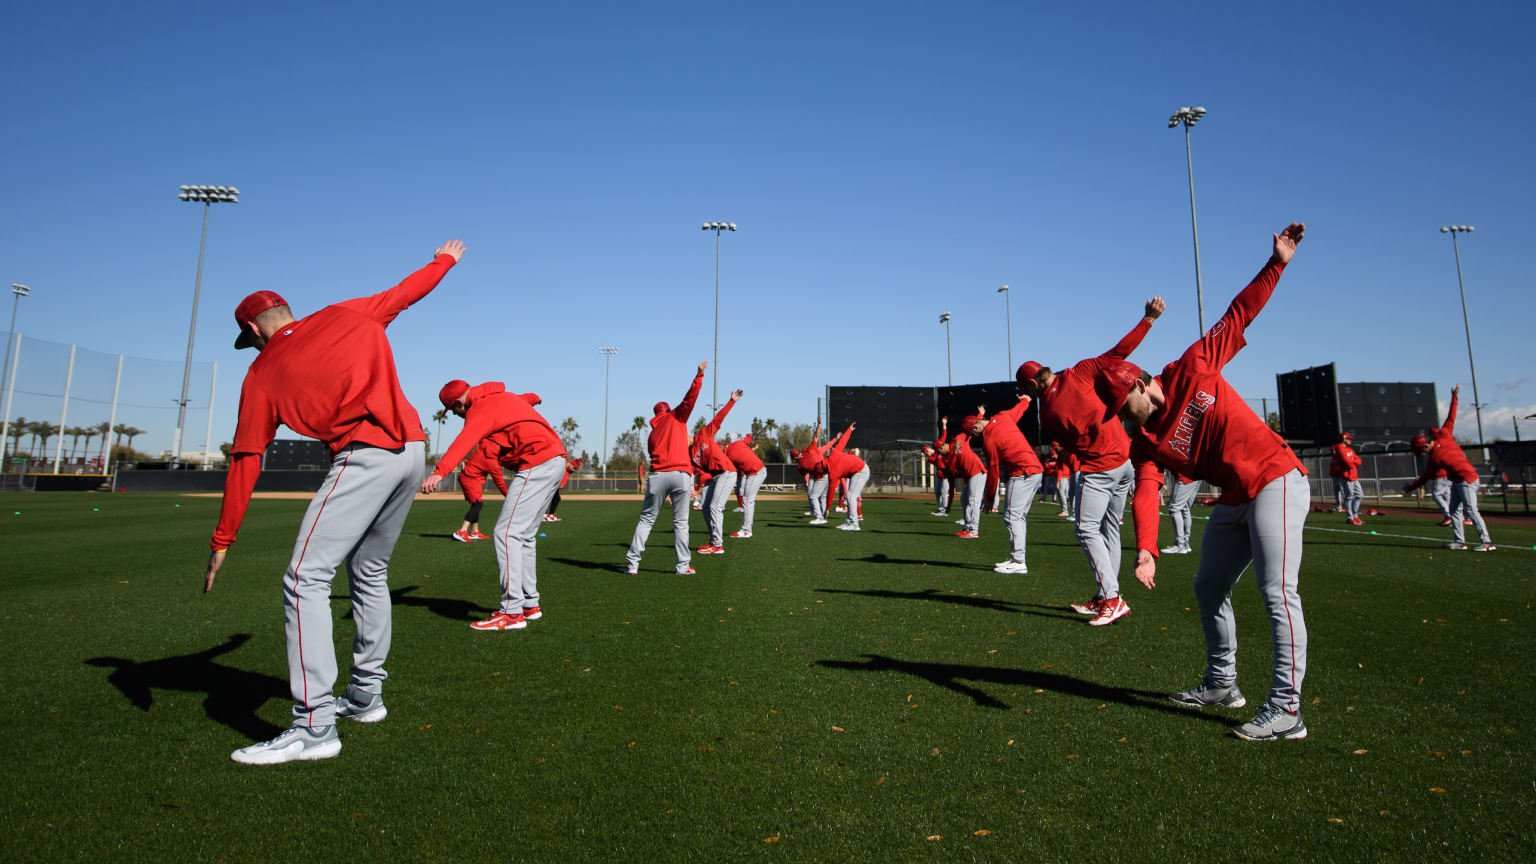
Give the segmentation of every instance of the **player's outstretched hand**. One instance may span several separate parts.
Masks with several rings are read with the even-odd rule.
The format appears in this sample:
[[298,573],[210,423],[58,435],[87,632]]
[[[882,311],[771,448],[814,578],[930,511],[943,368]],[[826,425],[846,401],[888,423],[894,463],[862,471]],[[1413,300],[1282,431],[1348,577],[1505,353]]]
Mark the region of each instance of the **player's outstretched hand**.
[[708,360],[699,362],[697,369],[698,373],[701,374],[705,371],[709,364]]
[[205,577],[204,593],[208,593],[212,588],[218,571],[221,567],[227,554],[227,549],[212,551],[208,561]]
[[738,389],[733,391],[731,395],[731,401],[736,401],[740,399],[744,394],[744,389]]
[[1294,255],[1298,244],[1303,238],[1305,227],[1304,223],[1293,222],[1284,229],[1281,233],[1273,235],[1273,258],[1283,264],[1288,263]]
[[1452,391],[1453,396],[1459,397],[1459,391],[1460,387],[1459,383],[1453,386]]
[[1154,589],[1156,567],[1155,560],[1149,551],[1139,550],[1134,571],[1135,577],[1148,589]]
[[440,475],[433,473],[423,480],[421,487],[422,493],[433,493],[439,486],[444,478]]
[[1155,296],[1146,301],[1144,316],[1148,321],[1155,321],[1166,310],[1166,304],[1161,296]]
[[434,257],[438,255],[447,254],[452,256],[456,262],[460,260],[465,250],[465,246],[463,242],[458,240],[452,240],[435,250]]

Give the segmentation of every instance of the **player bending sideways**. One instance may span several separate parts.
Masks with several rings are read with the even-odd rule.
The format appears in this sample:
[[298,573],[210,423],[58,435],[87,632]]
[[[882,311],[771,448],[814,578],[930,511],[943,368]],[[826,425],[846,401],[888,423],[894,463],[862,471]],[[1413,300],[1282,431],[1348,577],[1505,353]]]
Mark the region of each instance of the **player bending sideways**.
[[735,485],[736,467],[725,454],[725,448],[717,443],[716,438],[725,418],[744,392],[738,389],[732,393],[726,404],[720,408],[716,415],[696,433],[690,448],[690,456],[695,467],[708,478],[703,489],[703,511],[709,536],[708,542],[697,550],[701,555],[724,554],[723,542],[724,510]]
[[690,499],[692,475],[687,424],[699,394],[708,362],[698,363],[696,375],[682,399],[675,408],[663,401],[655,404],[647,443],[650,471],[646,478],[641,514],[626,556],[626,574],[636,575],[651,531],[664,501],[671,501],[674,526],[675,573],[692,574],[689,537]]
[[1159,493],[1164,469],[1211,483],[1222,490],[1205,529],[1194,587],[1206,644],[1207,662],[1203,680],[1195,688],[1169,697],[1179,704],[1239,708],[1247,704],[1236,683],[1236,631],[1231,590],[1251,562],[1272,630],[1274,664],[1269,700],[1252,720],[1233,729],[1236,736],[1253,742],[1305,738],[1308,732],[1300,714],[1300,698],[1306,666],[1307,634],[1297,585],[1303,550],[1303,525],[1310,506],[1310,489],[1302,464],[1288,446],[1246,403],[1222,375],[1223,368],[1245,345],[1245,330],[1269,300],[1306,227],[1294,222],[1274,237],[1271,259],[1204,336],[1154,378],[1127,362],[1114,363],[1096,373],[1095,386],[1111,417],[1117,414],[1134,431],[1132,452],[1141,482],[1133,507],[1137,537],[1136,578],[1149,589],[1155,587]]
[[507,494],[507,484],[497,457],[496,448],[488,442],[482,441],[465,460],[459,472],[458,485],[469,506],[460,529],[453,533],[452,538],[463,543],[492,538],[480,532],[479,519],[483,504],[483,485],[488,476],[493,481],[503,496]]
[[732,441],[727,447],[725,455],[737,468],[739,480],[738,485],[742,511],[744,516],[741,528],[728,536],[739,539],[752,537],[756,500],[767,474],[765,465],[752,448],[752,438],[750,434]]
[[492,535],[497,556],[501,596],[499,611],[486,619],[470,623],[471,628],[480,632],[525,629],[528,622],[542,618],[536,572],[536,545],[539,525],[566,470],[566,451],[553,427],[532,407],[540,401],[535,394],[509,394],[501,382],[486,382],[473,387],[461,379],[445,383],[438,396],[444,407],[465,420],[464,426],[420,489],[431,494],[455,465],[484,440],[497,452],[500,463],[514,472]]
[[996,572],[1007,574],[1027,574],[1026,553],[1027,517],[1040,483],[1043,469],[1035,452],[1018,428],[1017,421],[1032,401],[1028,396],[1020,395],[1017,404],[991,418],[985,417],[985,406],[978,406],[978,414],[965,418],[962,427],[967,434],[980,435],[986,455],[986,484],[982,500],[991,501],[1000,483],[1006,486],[1006,507],[1004,518],[1010,541],[1010,556],[993,567]]
[[862,493],[870,476],[870,471],[866,463],[860,457],[844,450],[857,424],[850,423],[849,427],[830,445],[825,450],[824,459],[829,479],[829,488],[834,488],[845,481],[847,485],[844,500],[846,507],[846,518],[843,524],[837,526],[840,530],[859,531],[862,514]]
[[822,525],[827,523],[826,518],[830,488],[825,461],[822,456],[819,442],[822,419],[818,416],[810,443],[795,456],[797,466],[805,478],[812,525]]
[[[388,564],[407,515],[423,469],[426,434],[417,413],[402,392],[385,328],[404,310],[428,294],[463,255],[463,243],[453,241],[436,250],[434,261],[383,293],[337,303],[295,321],[286,301],[273,291],[260,291],[247,296],[234,311],[240,331],[235,348],[255,347],[259,353],[245,376],[222,506],[205,574],[204,592],[210,591],[243,519],[260,470],[262,456],[280,425],[326,443],[332,455],[332,467],[304,515],[283,582],[285,632],[294,723],[276,738],[235,751],[230,758],[245,765],[334,758],[342,747],[334,725],[338,717],[374,723],[387,715],[381,695],[391,638],[391,604],[387,581]],[[331,693],[338,675],[332,636],[331,583],[338,565],[346,562],[355,630],[349,687],[339,699]]]
[[1143,319],[1107,353],[1080,362],[1059,374],[1030,360],[1021,365],[1015,374],[1020,390],[1041,401],[1041,421],[1044,438],[1061,443],[1066,451],[1079,456],[1082,476],[1074,491],[1073,510],[1076,515],[1076,534],[1094,577],[1096,593],[1091,601],[1070,606],[1077,613],[1093,616],[1089,624],[1104,627],[1129,613],[1131,607],[1121,598],[1118,578],[1121,559],[1121,520],[1134,473],[1129,460],[1129,438],[1121,423],[1104,417],[1104,406],[1094,391],[1094,376],[1104,367],[1128,358],[1166,307],[1161,297],[1146,301]]
[[1470,520],[1479,534],[1479,544],[1474,550],[1481,552],[1490,552],[1496,549],[1478,508],[1479,476],[1454,438],[1453,431],[1458,408],[1459,390],[1459,384],[1452,391],[1452,397],[1445,423],[1441,428],[1431,430],[1431,436],[1417,435],[1412,439],[1412,446],[1416,453],[1426,454],[1426,468],[1421,476],[1403,488],[1404,493],[1409,493],[1428,482],[1439,471],[1443,470],[1452,482],[1449,512],[1454,540],[1446,548],[1460,551],[1468,548],[1465,542],[1465,521]]

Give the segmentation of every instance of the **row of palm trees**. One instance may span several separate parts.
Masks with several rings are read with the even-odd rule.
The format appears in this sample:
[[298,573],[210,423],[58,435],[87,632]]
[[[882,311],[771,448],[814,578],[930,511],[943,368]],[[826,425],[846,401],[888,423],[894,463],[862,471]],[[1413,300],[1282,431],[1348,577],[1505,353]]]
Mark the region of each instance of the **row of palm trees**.
[[[63,436],[73,439],[69,457],[72,462],[80,445],[81,439],[85,441],[85,454],[89,455],[90,441],[98,436],[102,438],[98,456],[104,459],[106,455],[107,437],[109,432],[115,434],[114,447],[123,445],[125,437],[130,450],[134,438],[147,431],[124,424],[110,425],[106,421],[92,426],[76,426],[63,428]],[[60,426],[46,421],[30,421],[23,417],[18,417],[8,425],[9,453],[19,452],[22,439],[31,436],[29,452],[33,454],[46,453],[48,440],[60,434]]]

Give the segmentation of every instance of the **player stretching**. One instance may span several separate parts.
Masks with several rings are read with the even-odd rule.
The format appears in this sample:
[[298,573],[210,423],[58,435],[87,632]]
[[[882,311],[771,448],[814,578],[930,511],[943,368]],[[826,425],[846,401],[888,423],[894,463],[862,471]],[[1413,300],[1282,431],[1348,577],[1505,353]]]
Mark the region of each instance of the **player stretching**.
[[1026,557],[1027,516],[1041,481],[1042,467],[1037,455],[1017,426],[1017,420],[1028,407],[1032,399],[1020,394],[1017,404],[989,419],[985,415],[985,406],[978,406],[978,414],[965,419],[963,427],[967,433],[981,436],[986,455],[986,487],[982,500],[991,501],[1000,482],[1006,485],[1006,510],[1004,517],[1010,540],[1010,554],[1008,559],[994,566],[995,572],[1007,574],[1027,574]]
[[1192,533],[1192,509],[1202,482],[1175,472],[1169,489],[1167,510],[1173,526],[1175,540],[1174,544],[1161,550],[1162,554],[1187,554],[1191,552],[1190,542]]
[[847,481],[847,490],[844,496],[847,514],[844,523],[838,526],[840,530],[859,531],[862,514],[862,492],[869,479],[870,471],[863,459],[844,450],[856,424],[850,423],[849,427],[831,444],[824,448],[824,459],[828,476],[828,489],[835,488],[842,482]]
[[470,505],[460,529],[453,533],[453,538],[461,542],[468,542],[492,538],[480,532],[479,519],[483,504],[483,486],[487,476],[493,481],[503,496],[507,494],[507,487],[500,463],[497,459],[496,447],[488,442],[481,442],[466,459],[459,473],[458,483],[465,499]]
[[946,463],[939,452],[949,437],[947,417],[941,418],[941,429],[939,435],[930,446],[924,446],[923,451],[934,468],[934,487],[936,502],[936,507],[931,516],[948,516],[953,498],[954,484]]
[[1104,406],[1094,391],[1094,376],[1105,367],[1128,358],[1166,307],[1160,296],[1146,301],[1144,316],[1122,340],[1103,355],[1087,359],[1058,374],[1036,362],[1027,360],[1017,371],[1017,384],[1027,395],[1040,399],[1043,437],[1060,442],[1065,450],[1080,457],[1081,479],[1074,490],[1073,509],[1076,515],[1076,534],[1096,581],[1096,594],[1091,601],[1070,607],[1078,613],[1094,616],[1089,623],[1099,627],[1114,622],[1131,611],[1120,595],[1118,576],[1121,559],[1121,521],[1133,474],[1129,458],[1129,439],[1121,423],[1104,417]]
[[641,514],[626,556],[626,574],[636,575],[651,531],[664,500],[669,500],[672,506],[677,574],[692,574],[689,539],[690,493],[692,479],[687,422],[698,398],[708,361],[698,364],[695,377],[685,395],[675,408],[663,401],[655,404],[647,444],[651,474],[647,474]]
[[[210,591],[242,522],[261,467],[261,457],[280,425],[326,443],[332,455],[332,467],[304,515],[283,583],[285,631],[294,723],[276,738],[235,751],[230,758],[245,765],[334,758],[342,747],[334,725],[337,716],[372,723],[387,715],[381,695],[391,638],[391,605],[387,582],[387,567],[423,469],[426,435],[417,413],[402,392],[385,328],[404,310],[428,294],[463,255],[464,244],[453,240],[437,250],[433,262],[383,293],[337,303],[296,321],[286,301],[271,290],[248,295],[234,310],[240,332],[234,347],[259,350],[244,380],[220,515],[205,573],[204,592]],[[337,671],[332,637],[331,582],[339,564],[346,561],[355,632],[349,687],[340,699],[332,697]]]
[[1361,459],[1351,447],[1352,435],[1348,432],[1343,432],[1339,441],[1331,446],[1332,460],[1337,463],[1339,470],[1339,480],[1343,481],[1345,493],[1344,497],[1346,522],[1353,525],[1364,525],[1363,521],[1359,517],[1359,510],[1363,495],[1363,490],[1359,480],[1359,467],[1362,463]]
[[1402,488],[1407,494],[1428,482],[1442,468],[1452,480],[1451,499],[1449,507],[1453,540],[1446,548],[1458,551],[1468,549],[1465,540],[1465,521],[1470,520],[1479,534],[1479,544],[1474,550],[1481,552],[1491,552],[1496,549],[1478,508],[1479,475],[1454,439],[1453,431],[1458,408],[1459,385],[1453,388],[1447,419],[1442,427],[1431,430],[1431,436],[1417,435],[1411,441],[1415,452],[1427,455],[1425,471],[1415,480]]
[[744,516],[741,528],[729,536],[740,539],[752,537],[757,495],[766,477],[766,467],[752,448],[752,436],[748,435],[732,442],[726,449],[725,456],[737,467],[740,478],[741,497]]
[[1267,303],[1304,233],[1304,224],[1292,223],[1273,237],[1272,256],[1204,336],[1154,378],[1127,362],[1115,363],[1097,373],[1095,385],[1104,404],[1133,428],[1133,450],[1141,482],[1133,507],[1137,534],[1136,578],[1149,589],[1155,587],[1159,494],[1164,468],[1212,483],[1222,490],[1206,527],[1194,587],[1206,643],[1207,665],[1201,684],[1169,698],[1185,705],[1239,708],[1247,703],[1236,684],[1236,633],[1230,592],[1251,562],[1272,629],[1274,664],[1269,700],[1251,721],[1232,730],[1237,736],[1251,741],[1296,740],[1308,735],[1300,714],[1300,698],[1306,666],[1307,634],[1297,584],[1303,549],[1303,527],[1312,496],[1304,467],[1282,438],[1255,413],[1222,375],[1223,367],[1246,345],[1245,330]]
[[816,525],[826,524],[830,485],[828,479],[825,461],[822,457],[818,443],[821,429],[821,419],[819,415],[809,444],[801,450],[796,458],[797,465],[805,478],[812,519],[809,524]]
[[724,554],[723,543],[724,536],[723,525],[724,509],[735,485],[736,467],[726,456],[724,448],[717,443],[716,437],[725,418],[744,392],[739,389],[731,393],[727,403],[719,409],[714,417],[695,434],[690,449],[690,456],[695,466],[708,478],[703,489],[702,506],[709,538],[708,542],[696,550],[701,554]]

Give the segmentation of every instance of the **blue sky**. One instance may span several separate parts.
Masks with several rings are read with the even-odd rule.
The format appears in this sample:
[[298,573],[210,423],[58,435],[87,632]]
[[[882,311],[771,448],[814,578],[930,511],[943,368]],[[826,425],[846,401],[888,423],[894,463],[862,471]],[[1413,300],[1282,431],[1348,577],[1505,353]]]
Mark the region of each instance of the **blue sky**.
[[[999,380],[1009,373],[1000,283],[1012,285],[1013,358],[1060,366],[1105,349],[1137,319],[1145,296],[1165,294],[1170,309],[1135,358],[1160,367],[1197,336],[1183,139],[1165,120],[1181,104],[1209,108],[1193,139],[1208,322],[1265,260],[1270,234],[1294,218],[1309,223],[1308,239],[1227,376],[1247,397],[1273,396],[1275,373],[1335,360],[1342,380],[1426,380],[1471,388],[1447,222],[1477,225],[1461,250],[1488,433],[1509,434],[1511,412],[1536,413],[1527,251],[1533,230],[1530,4],[1263,4],[788,3],[704,7],[696,4],[43,4],[9,12],[0,193],[0,276],[33,286],[16,329],[31,337],[163,360],[145,403],[174,400],[179,389],[202,208],[175,199],[179,183],[238,185],[242,202],[213,208],[195,355],[220,365],[214,443],[232,437],[237,383],[252,354],[232,351],[232,306],[250,290],[278,289],[300,313],[393,285],[448,238],[463,238],[470,251],[439,289],[390,327],[404,386],[425,418],[445,379],[496,380],[544,395],[549,418],[577,417],[590,450],[602,439],[603,363],[597,345],[620,346],[612,367],[611,438],[658,399],[677,400],[698,361],[711,357],[715,245],[702,220],[736,221],[723,243],[720,390],[747,389],[726,431],[743,432],[752,415],[808,423],[825,384],[941,384],[945,378],[942,311],[953,312],[955,382]],[[157,424],[138,446],[168,447],[174,411]]]

